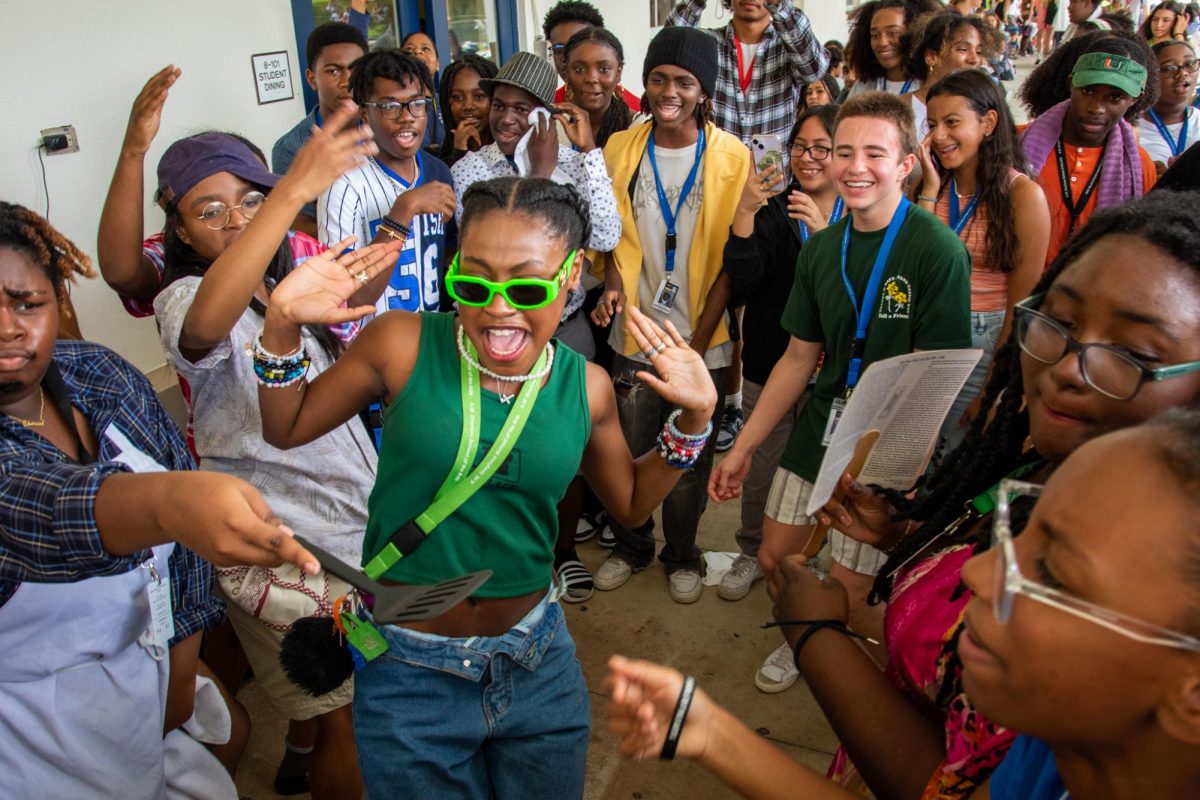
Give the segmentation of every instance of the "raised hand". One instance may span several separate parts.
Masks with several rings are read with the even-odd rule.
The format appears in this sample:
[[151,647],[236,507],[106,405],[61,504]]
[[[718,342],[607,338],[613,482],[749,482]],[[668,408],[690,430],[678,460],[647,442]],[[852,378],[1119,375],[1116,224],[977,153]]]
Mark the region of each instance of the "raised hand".
[[[619,739],[618,750],[623,756],[640,760],[659,757],[685,677],[676,670],[646,661],[632,660],[615,654],[609,660],[609,671],[604,683],[609,692],[609,728]],[[708,746],[711,733],[715,706],[706,693],[697,686],[678,742],[676,757],[699,758]]]
[[625,298],[623,290],[619,289],[605,289],[601,295],[597,304],[591,313],[591,317],[595,324],[601,327],[606,327],[610,325],[614,318],[624,310]]
[[144,156],[151,145],[160,127],[162,112],[170,89],[181,74],[181,70],[173,65],[168,65],[151,77],[136,98],[132,107],[124,141],[124,149],[130,153]]
[[336,324],[356,320],[375,311],[374,305],[346,308],[345,304],[349,298],[379,274],[391,269],[402,243],[397,241],[375,244],[356,250],[345,250],[356,241],[356,237],[349,237],[299,264],[271,293],[269,311],[271,317],[293,325],[316,324]]
[[811,233],[824,229],[828,226],[828,221],[814,200],[804,192],[792,191],[788,198],[788,216],[805,224]]
[[538,114],[533,124],[534,131],[529,141],[527,150],[530,162],[530,177],[550,178],[558,162],[558,141],[556,129],[552,118]]
[[766,203],[768,199],[783,189],[785,177],[778,164],[773,164],[760,174],[751,169],[746,179],[739,202],[739,208],[744,211],[755,212]]
[[378,152],[370,127],[351,125],[357,114],[357,107],[348,101],[343,101],[321,126],[314,125],[312,138],[299,150],[280,184],[298,192],[298,196],[308,199],[317,197],[344,173],[365,162],[368,157]]
[[588,114],[572,103],[566,102],[555,106],[554,119],[559,122],[571,143],[581,151],[585,153],[595,149],[596,145]]
[[652,365],[657,375],[647,371],[638,371],[636,375],[671,405],[675,405],[704,417],[706,423],[711,416],[717,399],[717,392],[702,357],[689,346],[669,320],[665,322],[666,331],[635,307],[630,307],[626,320],[626,330]]

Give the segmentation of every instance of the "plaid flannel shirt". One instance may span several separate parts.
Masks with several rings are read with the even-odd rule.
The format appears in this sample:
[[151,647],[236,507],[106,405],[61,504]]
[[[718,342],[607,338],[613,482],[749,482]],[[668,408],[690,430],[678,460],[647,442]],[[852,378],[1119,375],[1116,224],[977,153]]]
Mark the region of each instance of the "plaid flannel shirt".
[[[779,0],[777,5],[765,4],[772,16],[772,24],[765,29],[755,57],[751,81],[747,92],[743,94],[738,75],[738,57],[732,22],[721,28],[703,30],[717,40],[719,51],[719,71],[713,100],[714,120],[718,127],[738,137],[747,144],[754,135],[775,134],[785,143],[795,121],[804,86],[825,74],[828,64],[827,54],[812,30],[808,17],[788,0]],[[707,0],[683,0],[668,17],[665,25],[697,27]]]
[[[91,342],[56,341],[51,371],[45,381],[60,381],[73,406],[81,411],[97,437],[99,450],[95,463],[81,464],[71,460],[51,442],[8,416],[0,414],[0,607],[10,599],[22,582],[67,583],[92,577],[118,575],[136,568],[152,554],[147,550],[121,557],[105,551],[95,520],[95,499],[104,479],[128,468],[113,460],[118,448],[102,433],[114,423],[136,448],[169,470],[190,470],[194,465],[176,424],[162,407],[147,379],[113,352]],[[175,629],[172,645],[223,620],[224,603],[213,594],[214,568],[190,550],[177,544],[168,562]]]

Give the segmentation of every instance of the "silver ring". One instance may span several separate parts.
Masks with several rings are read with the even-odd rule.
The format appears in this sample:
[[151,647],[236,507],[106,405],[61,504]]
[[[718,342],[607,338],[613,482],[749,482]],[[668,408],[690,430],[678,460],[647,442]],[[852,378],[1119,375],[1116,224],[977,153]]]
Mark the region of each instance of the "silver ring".
[[365,270],[355,273],[355,277],[361,284],[365,285],[369,283],[369,278]]
[[658,355],[658,351],[652,348],[643,351],[643,356],[648,360],[652,360],[654,356]]
[[668,347],[665,343],[659,342],[659,344],[655,347],[655,351],[660,354],[668,348]]

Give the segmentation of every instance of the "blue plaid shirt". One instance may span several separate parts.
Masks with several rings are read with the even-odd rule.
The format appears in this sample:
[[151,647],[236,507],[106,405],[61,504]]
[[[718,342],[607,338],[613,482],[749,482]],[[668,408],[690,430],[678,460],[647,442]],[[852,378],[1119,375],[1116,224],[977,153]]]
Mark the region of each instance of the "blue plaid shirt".
[[[714,121],[717,126],[748,143],[754,135],[777,134],[785,143],[797,116],[799,104],[805,84],[818,80],[827,70],[828,56],[812,30],[808,17],[788,0],[779,0],[777,5],[765,4],[772,16],[772,24],[765,29],[755,55],[751,81],[744,94],[738,78],[738,57],[732,22],[723,27],[703,30],[718,41],[719,70],[713,99]],[[706,6],[706,0],[683,0],[666,19],[666,25],[696,27]]]
[[[153,555],[147,550],[122,557],[105,552],[95,518],[95,498],[105,478],[129,468],[113,460],[119,450],[102,433],[114,423],[136,448],[169,470],[191,470],[194,464],[177,426],[162,407],[147,379],[116,354],[94,343],[58,340],[52,359],[73,406],[81,411],[98,440],[99,453],[95,463],[83,465],[71,460],[50,441],[0,413],[0,606],[8,602],[22,582],[63,583],[126,573]],[[184,546],[177,544],[169,560],[175,633],[172,645],[195,633],[218,624],[224,617],[224,603],[213,594],[214,568]]]

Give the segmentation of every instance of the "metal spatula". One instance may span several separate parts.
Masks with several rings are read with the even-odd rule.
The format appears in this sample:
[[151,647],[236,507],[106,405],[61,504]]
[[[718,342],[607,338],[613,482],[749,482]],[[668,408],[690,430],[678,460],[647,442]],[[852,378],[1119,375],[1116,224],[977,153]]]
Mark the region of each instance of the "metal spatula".
[[298,535],[295,540],[317,557],[325,571],[345,581],[360,591],[374,597],[373,617],[377,623],[390,624],[420,621],[440,615],[472,594],[492,576],[492,570],[485,570],[460,576],[432,585],[386,586],[368,577],[364,573]]

